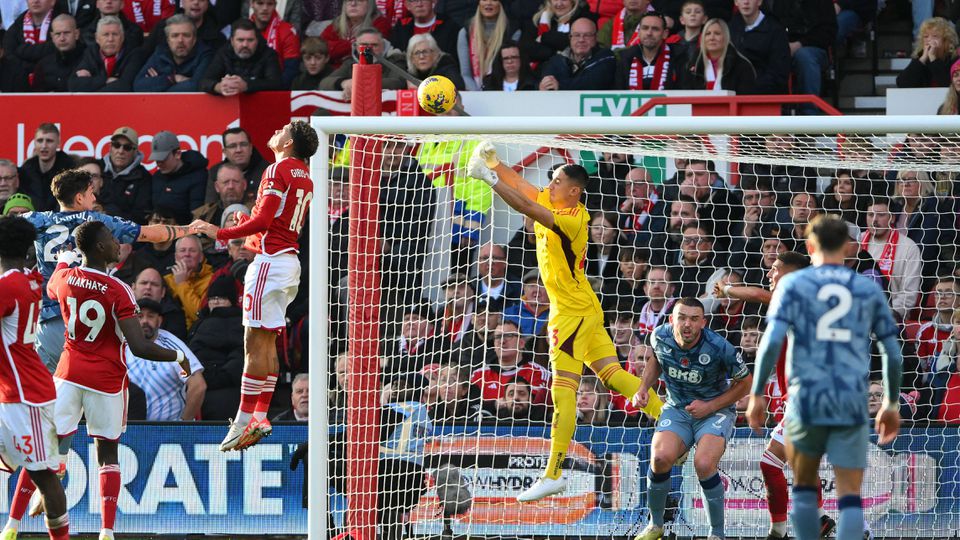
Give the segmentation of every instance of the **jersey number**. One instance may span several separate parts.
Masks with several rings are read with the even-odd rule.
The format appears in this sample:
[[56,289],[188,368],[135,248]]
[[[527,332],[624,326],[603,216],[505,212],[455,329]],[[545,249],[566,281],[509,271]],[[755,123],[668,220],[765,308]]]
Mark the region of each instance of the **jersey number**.
[[289,230],[299,233],[302,227],[306,214],[306,210],[313,196],[312,192],[305,194],[303,189],[298,189],[296,192],[297,201],[291,221],[289,226]]
[[[67,297],[68,312],[67,327],[68,337],[72,340],[76,340],[76,329],[77,319],[90,329],[90,330],[84,341],[92,342],[96,339],[102,329],[106,319],[104,307],[99,301],[90,299],[84,302],[77,309],[77,299],[73,297]],[[91,311],[94,316],[90,317]]]
[[837,284],[828,284],[819,289],[817,296],[818,301],[829,301],[832,297],[838,300],[837,305],[823,314],[817,322],[816,331],[816,339],[821,341],[842,342],[851,342],[852,334],[849,329],[833,328],[833,324],[847,315],[850,311],[852,304],[852,295],[847,288]]
[[38,309],[39,303],[31,303],[28,316],[24,330],[23,341],[24,344],[30,344],[35,343],[36,337],[39,314]]
[[70,231],[66,226],[59,224],[50,225],[46,230],[46,234],[55,235],[52,239],[48,240],[43,249],[43,258],[45,262],[56,263],[57,259],[57,255],[56,251],[66,242],[70,235]]

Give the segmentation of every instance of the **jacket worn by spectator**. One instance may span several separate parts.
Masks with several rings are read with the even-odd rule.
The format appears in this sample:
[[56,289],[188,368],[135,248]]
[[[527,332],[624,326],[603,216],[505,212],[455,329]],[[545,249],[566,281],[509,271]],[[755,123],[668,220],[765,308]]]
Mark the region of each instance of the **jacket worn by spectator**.
[[[455,22],[437,16],[433,26],[428,32],[436,41],[441,51],[453,57],[457,56],[457,41],[460,28]],[[394,27],[390,39],[391,44],[400,50],[406,51],[410,38],[419,33],[415,27],[415,22],[413,17],[399,21]]]
[[148,213],[153,212],[152,177],[142,165],[144,155],[138,151],[132,162],[120,171],[116,171],[108,155],[102,160],[103,184],[98,199],[103,206],[106,213],[124,218],[140,224],[145,224]]
[[[722,74],[719,78],[719,89],[715,85],[712,90],[729,90],[741,94],[748,94],[753,93],[755,85],[756,75],[753,67],[747,59],[739,55],[732,47],[728,47],[723,63]],[[706,90],[708,85],[705,69],[705,65],[698,56],[690,64],[678,69],[678,88],[686,90]]]
[[203,205],[207,180],[207,159],[197,151],[186,150],[181,153],[182,164],[179,169],[170,173],[163,173],[158,171],[153,175],[152,192],[154,206],[160,206],[172,209],[176,212],[178,221],[185,223],[189,221],[192,210]]
[[451,80],[459,92],[465,90],[465,83],[462,77],[458,66],[453,58],[449,54],[441,53],[436,66],[432,69],[426,72],[421,72],[414,70],[413,75],[422,80],[430,76],[436,75],[445,77]]
[[[284,87],[289,87],[289,85],[299,72],[300,62],[300,40],[293,25],[281,19],[278,13],[274,11],[270,20],[263,30],[258,32],[270,48],[274,50],[278,58],[278,65],[281,69]],[[271,36],[274,36],[271,44]],[[251,20],[255,19],[251,15]]]
[[534,62],[542,62],[547,60],[555,54],[559,54],[570,46],[569,29],[573,22],[581,18],[586,18],[596,23],[597,15],[591,12],[588,5],[584,3],[579,6],[573,15],[569,17],[568,22],[562,31],[555,16],[550,17],[549,21],[540,20],[539,24],[531,18],[521,18],[521,30],[520,47],[527,52],[528,58]]
[[788,42],[800,42],[803,47],[815,47],[827,50],[833,46],[836,40],[837,30],[836,13],[833,0],[793,0],[791,1],[778,1],[773,4],[772,14],[786,30]]
[[[36,63],[45,56],[55,50],[49,31],[49,23],[47,27],[47,35],[41,37],[38,43],[28,42],[24,37],[23,26],[25,17],[30,17],[29,11],[24,11],[6,31],[3,37],[3,48],[6,56],[10,56],[12,60],[18,60],[27,72],[32,71]],[[49,17],[52,22],[61,12],[55,4]],[[36,30],[41,31],[43,27],[41,23]]]
[[[255,198],[263,173],[270,164],[269,164],[254,146],[249,164],[243,173],[247,183],[245,194],[245,199]],[[215,202],[219,199],[215,189],[215,184],[218,172],[220,168],[226,161],[226,159],[210,168],[209,172],[205,198],[205,203]]]
[[68,90],[72,92],[128,92],[132,90],[134,80],[144,61],[144,56],[141,49],[130,49],[126,46],[117,54],[119,58],[109,74],[98,46],[87,48],[77,67],[77,71],[84,70],[90,72],[91,76],[85,77],[77,76],[75,72],[68,81]]
[[58,210],[59,206],[51,191],[51,182],[54,176],[63,171],[74,167],[75,163],[74,158],[62,151],[58,150],[52,167],[46,172],[41,171],[38,157],[34,156],[24,162],[19,171],[21,190],[26,193],[32,198],[36,211],[51,210]]
[[761,14],[762,19],[748,32],[743,17],[738,15],[732,18],[729,25],[731,36],[731,43],[752,63],[757,75],[753,94],[782,94],[787,92],[787,83],[792,63],[786,31],[774,18]]
[[291,83],[291,90],[318,90],[323,79],[334,73],[332,68],[328,63],[320,72],[315,75],[310,74],[303,68],[298,75]]
[[202,78],[199,90],[206,92],[216,94],[215,87],[226,74],[240,76],[248,84],[247,93],[271,90],[281,90],[283,85],[277,54],[266,45],[265,41],[259,38],[257,49],[249,59],[242,59],[237,55],[229,42],[222,46],[214,56]]
[[0,93],[4,93],[25,92],[29,90],[28,79],[28,75],[21,62],[14,58],[8,57],[4,54],[0,59]]
[[913,58],[904,70],[898,75],[896,80],[898,88],[948,87],[951,83],[950,72],[951,65],[956,61],[956,57],[948,59],[943,58],[923,63],[917,58]]
[[191,349],[204,367],[204,375],[207,385],[207,392],[202,409],[203,420],[223,420],[234,414],[237,406],[244,361],[242,322],[242,310],[238,307],[232,306],[203,311],[192,328],[188,342]]
[[68,79],[77,71],[77,67],[85,52],[86,46],[83,42],[78,40],[75,48],[65,53],[55,49],[52,53],[45,56],[37,63],[33,72],[32,90],[38,92],[68,92]]
[[[204,43],[213,54],[223,46],[229,42],[220,30],[221,26],[214,17],[212,12],[208,11],[204,16],[200,26],[196,28],[196,35],[197,43]],[[150,55],[166,41],[165,27],[168,20],[164,19],[159,22],[151,33],[144,41],[143,47]]]
[[[124,38],[124,47],[131,50],[142,46],[144,42],[144,34],[142,29],[136,24],[132,23],[122,12],[116,15],[120,19]],[[99,16],[91,21],[84,27],[80,29],[81,35],[81,39],[88,47],[96,47],[96,29],[99,18]]]
[[[327,42],[329,58],[330,63],[337,66],[349,60],[351,55],[353,39],[349,36],[345,37],[339,35],[338,31],[335,24],[329,24],[322,32],[320,36]],[[390,22],[384,16],[378,16],[372,21],[371,26],[378,30],[386,40],[390,37]]]
[[579,62],[574,62],[569,48],[555,55],[544,63],[542,69],[542,76],[554,76],[559,84],[559,90],[606,90],[613,89],[617,65],[614,55],[610,49],[596,46],[591,51],[590,56]]
[[[320,86],[320,90],[342,90],[341,84],[347,80],[352,79],[352,66],[358,62],[353,57],[347,59],[329,76],[321,81]],[[384,66],[382,73],[382,89],[405,89],[408,81]],[[387,58],[402,68],[405,63],[402,59],[397,60],[393,58]]]
[[163,278],[167,286],[175,298],[182,304],[187,328],[192,327],[206,299],[206,294],[213,277],[213,267],[204,260],[199,271],[193,273],[181,283],[177,283],[172,273],[166,274]]
[[[157,48],[140,70],[133,84],[133,90],[139,92],[196,92],[199,87],[199,82],[211,60],[213,55],[211,50],[202,42],[198,41],[189,55],[182,63],[177,65],[169,48],[164,44]],[[177,82],[174,75],[186,76],[188,80]],[[147,76],[150,69],[156,70],[157,76]]]

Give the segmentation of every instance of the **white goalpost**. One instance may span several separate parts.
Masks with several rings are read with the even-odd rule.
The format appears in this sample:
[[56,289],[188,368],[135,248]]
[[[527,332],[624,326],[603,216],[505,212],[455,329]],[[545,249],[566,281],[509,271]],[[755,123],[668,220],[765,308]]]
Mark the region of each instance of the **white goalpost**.
[[[814,117],[312,117],[321,145],[310,163],[315,193],[309,223],[309,349],[310,387],[308,539],[323,540],[345,533],[358,540],[399,540],[415,536],[527,537],[531,536],[632,537],[646,524],[645,497],[652,421],[585,375],[578,398],[578,427],[563,467],[570,484],[565,494],[521,507],[513,498],[538,478],[547,457],[551,406],[544,295],[537,276],[532,236],[524,219],[466,173],[466,161],[479,140],[493,141],[503,162],[541,188],[559,163],[579,163],[591,176],[584,202],[591,217],[585,270],[604,307],[607,325],[625,369],[637,372],[652,358],[646,336],[677,297],[697,296],[706,304],[711,325],[749,358],[763,330],[763,305],[716,295],[716,285],[768,287],[769,266],[783,251],[803,251],[803,229],[815,213],[836,213],[848,221],[851,237],[850,265],[884,285],[899,321],[905,361],[901,410],[907,421],[892,447],[871,446],[864,486],[865,515],[877,538],[930,538],[952,536],[960,531],[960,372],[950,330],[954,309],[960,322],[960,116],[834,116]],[[766,443],[740,421],[720,466],[725,485],[727,536],[765,537],[769,521],[759,461]],[[706,516],[691,459],[674,469],[668,530],[679,537],[705,536]],[[833,474],[823,466],[825,511],[836,517]],[[771,382],[769,392],[775,406],[780,393]],[[771,428],[782,410],[770,410]]]

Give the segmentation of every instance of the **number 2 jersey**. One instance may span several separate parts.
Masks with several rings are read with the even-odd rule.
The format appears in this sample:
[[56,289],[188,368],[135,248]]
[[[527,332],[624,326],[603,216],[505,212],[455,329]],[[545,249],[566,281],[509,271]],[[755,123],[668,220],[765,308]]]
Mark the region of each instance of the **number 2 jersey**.
[[0,334],[2,341],[0,352],[0,403],[22,403],[35,406],[47,405],[55,400],[56,392],[52,378],[34,348],[35,338],[41,302],[42,277],[38,272],[26,270],[9,270],[0,276]]
[[[38,269],[45,280],[49,280],[57,265],[56,255],[64,244],[76,245],[73,232],[81,223],[94,220],[103,222],[121,244],[129,244],[138,240],[142,226],[127,220],[92,211],[48,212],[32,212],[22,216],[36,227],[37,233],[35,244]],[[40,318],[42,322],[60,316],[60,308],[57,302],[44,295]]]
[[59,303],[65,321],[66,331],[65,345],[54,377],[89,390],[105,394],[117,394],[127,387],[127,369],[124,352],[125,341],[118,321],[138,316],[139,310],[133,292],[124,282],[100,271],[84,267],[69,268],[60,263],[47,285],[48,296]]

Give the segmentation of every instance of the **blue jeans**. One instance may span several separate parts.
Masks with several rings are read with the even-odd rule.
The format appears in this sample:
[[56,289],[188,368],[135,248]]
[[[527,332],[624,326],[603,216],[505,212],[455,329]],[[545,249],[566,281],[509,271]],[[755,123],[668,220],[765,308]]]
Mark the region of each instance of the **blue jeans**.
[[846,43],[847,40],[852,33],[862,26],[863,22],[859,15],[854,10],[842,10],[837,16],[837,23],[838,27],[835,51],[839,51]]
[[[793,94],[811,94],[819,96],[822,86],[822,74],[829,69],[827,51],[818,47],[803,46],[793,55],[793,69],[796,76],[796,83],[793,90]],[[818,110],[814,105],[805,104],[800,106],[800,114],[809,115],[819,114]]]

